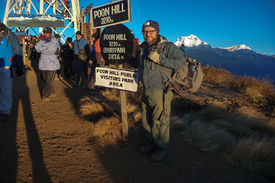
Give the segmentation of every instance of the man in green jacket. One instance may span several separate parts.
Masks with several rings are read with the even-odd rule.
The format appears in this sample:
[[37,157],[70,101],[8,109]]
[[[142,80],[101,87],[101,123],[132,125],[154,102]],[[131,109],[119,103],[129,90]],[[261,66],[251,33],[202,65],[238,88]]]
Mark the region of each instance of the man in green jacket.
[[[185,65],[185,58],[182,52],[172,43],[167,41],[165,37],[159,35],[159,25],[156,21],[148,20],[143,24],[142,29],[143,37],[145,41],[141,44],[138,52],[136,52],[137,43],[134,42],[133,57],[127,62],[134,67],[138,67],[141,81],[144,87],[144,91],[142,99],[142,121],[148,142],[142,146],[139,150],[142,153],[146,153],[150,151],[155,150],[154,154],[150,158],[151,161],[160,161],[166,155],[169,141],[169,126],[170,120],[171,102],[173,98],[173,93],[170,91],[166,93],[164,89],[165,84],[168,80],[168,78],[160,68],[158,65],[160,65],[165,69],[167,73],[171,75],[172,69],[183,68]],[[166,45],[160,50],[156,49],[159,44]]]

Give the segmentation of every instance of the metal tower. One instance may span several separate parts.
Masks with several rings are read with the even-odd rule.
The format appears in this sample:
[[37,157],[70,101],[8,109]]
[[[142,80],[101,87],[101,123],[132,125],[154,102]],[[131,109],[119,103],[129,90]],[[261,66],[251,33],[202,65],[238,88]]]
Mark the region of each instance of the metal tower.
[[[8,21],[9,14],[36,14],[45,15],[52,14],[57,15],[59,14],[64,15],[64,19],[65,27],[61,27],[57,28],[53,27],[55,33],[62,35],[66,38],[67,37],[64,33],[65,30],[69,28],[74,28],[74,33],[75,31],[80,30],[80,26],[79,22],[80,18],[80,14],[79,1],[77,0],[71,0],[69,5],[65,6],[64,0],[7,0],[5,13],[3,22],[7,25],[9,20]],[[35,26],[33,27],[25,27],[25,31],[26,31],[31,28],[37,35],[37,32],[33,29]],[[38,32],[42,32],[42,27],[40,27]]]

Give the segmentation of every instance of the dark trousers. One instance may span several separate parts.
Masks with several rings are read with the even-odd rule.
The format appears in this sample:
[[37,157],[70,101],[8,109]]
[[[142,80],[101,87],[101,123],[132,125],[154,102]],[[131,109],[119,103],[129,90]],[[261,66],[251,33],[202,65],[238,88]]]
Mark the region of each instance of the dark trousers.
[[88,61],[84,61],[83,66],[83,74],[87,79],[88,77]]
[[60,76],[61,77],[62,63],[60,61],[60,69],[56,71],[56,73],[59,79]]
[[44,98],[49,97],[54,91],[55,93],[54,89],[53,82],[55,76],[56,70],[52,71],[48,71],[42,70],[42,74],[45,81],[45,85],[42,92],[42,98]]
[[71,59],[68,59],[64,60],[64,74],[65,78],[71,78],[69,77],[74,76],[74,73],[72,68],[72,64],[73,60]]
[[83,60],[79,58],[75,57],[73,60],[73,62],[72,67],[75,74],[75,83],[76,85],[80,85],[80,80],[82,76],[83,68],[84,60]]
[[96,61],[93,61],[91,67],[91,71],[89,77],[89,81],[88,81],[90,86],[94,86],[95,80],[95,67],[99,66]]

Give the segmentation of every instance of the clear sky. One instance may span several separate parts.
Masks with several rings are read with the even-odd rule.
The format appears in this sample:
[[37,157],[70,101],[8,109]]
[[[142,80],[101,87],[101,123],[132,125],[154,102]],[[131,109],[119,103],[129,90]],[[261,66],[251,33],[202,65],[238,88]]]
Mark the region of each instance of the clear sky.
[[[248,46],[254,51],[261,53],[266,53],[270,55],[275,55],[275,0],[230,0],[225,1],[221,0],[192,0],[187,1],[181,0],[172,0],[168,1],[154,0],[131,0],[132,22],[126,23],[124,25],[133,30],[136,37],[143,41],[141,30],[142,24],[149,19],[157,21],[160,25],[160,34],[166,37],[168,41],[175,42],[178,38],[192,34],[197,36],[202,41],[209,43],[213,47],[231,47],[231,46],[244,44]],[[84,5],[85,9],[88,4],[93,3],[94,7],[110,3],[110,0],[99,0],[95,1],[87,0],[79,0],[80,7]],[[0,18],[3,20],[6,3],[4,0],[0,0]]]

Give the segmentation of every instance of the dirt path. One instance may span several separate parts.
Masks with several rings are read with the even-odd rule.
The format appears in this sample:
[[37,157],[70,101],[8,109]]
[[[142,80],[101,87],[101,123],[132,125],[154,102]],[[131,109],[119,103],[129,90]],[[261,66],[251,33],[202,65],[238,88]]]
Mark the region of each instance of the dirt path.
[[195,148],[184,141],[177,130],[171,131],[171,141],[167,156],[161,162],[155,163],[149,161],[150,153],[145,155],[138,153],[137,149],[144,141],[141,130],[130,131],[128,144],[112,145],[106,146],[106,144],[94,143],[91,137],[91,131],[93,128],[94,123],[79,117],[78,110],[78,103],[79,99],[88,94],[88,90],[81,88],[73,88],[73,83],[69,80],[55,80],[54,83],[56,89],[57,97],[48,102],[41,101],[40,93],[43,87],[43,83],[39,78],[39,72],[37,69],[37,61],[27,61],[27,67],[23,76],[14,78],[13,93],[13,107],[9,122],[0,123],[0,182],[97,182],[137,183],[144,182],[186,182],[199,183],[212,182],[210,183],[239,182],[269,182],[263,177],[246,172],[230,165],[223,159],[216,154],[204,152]]

